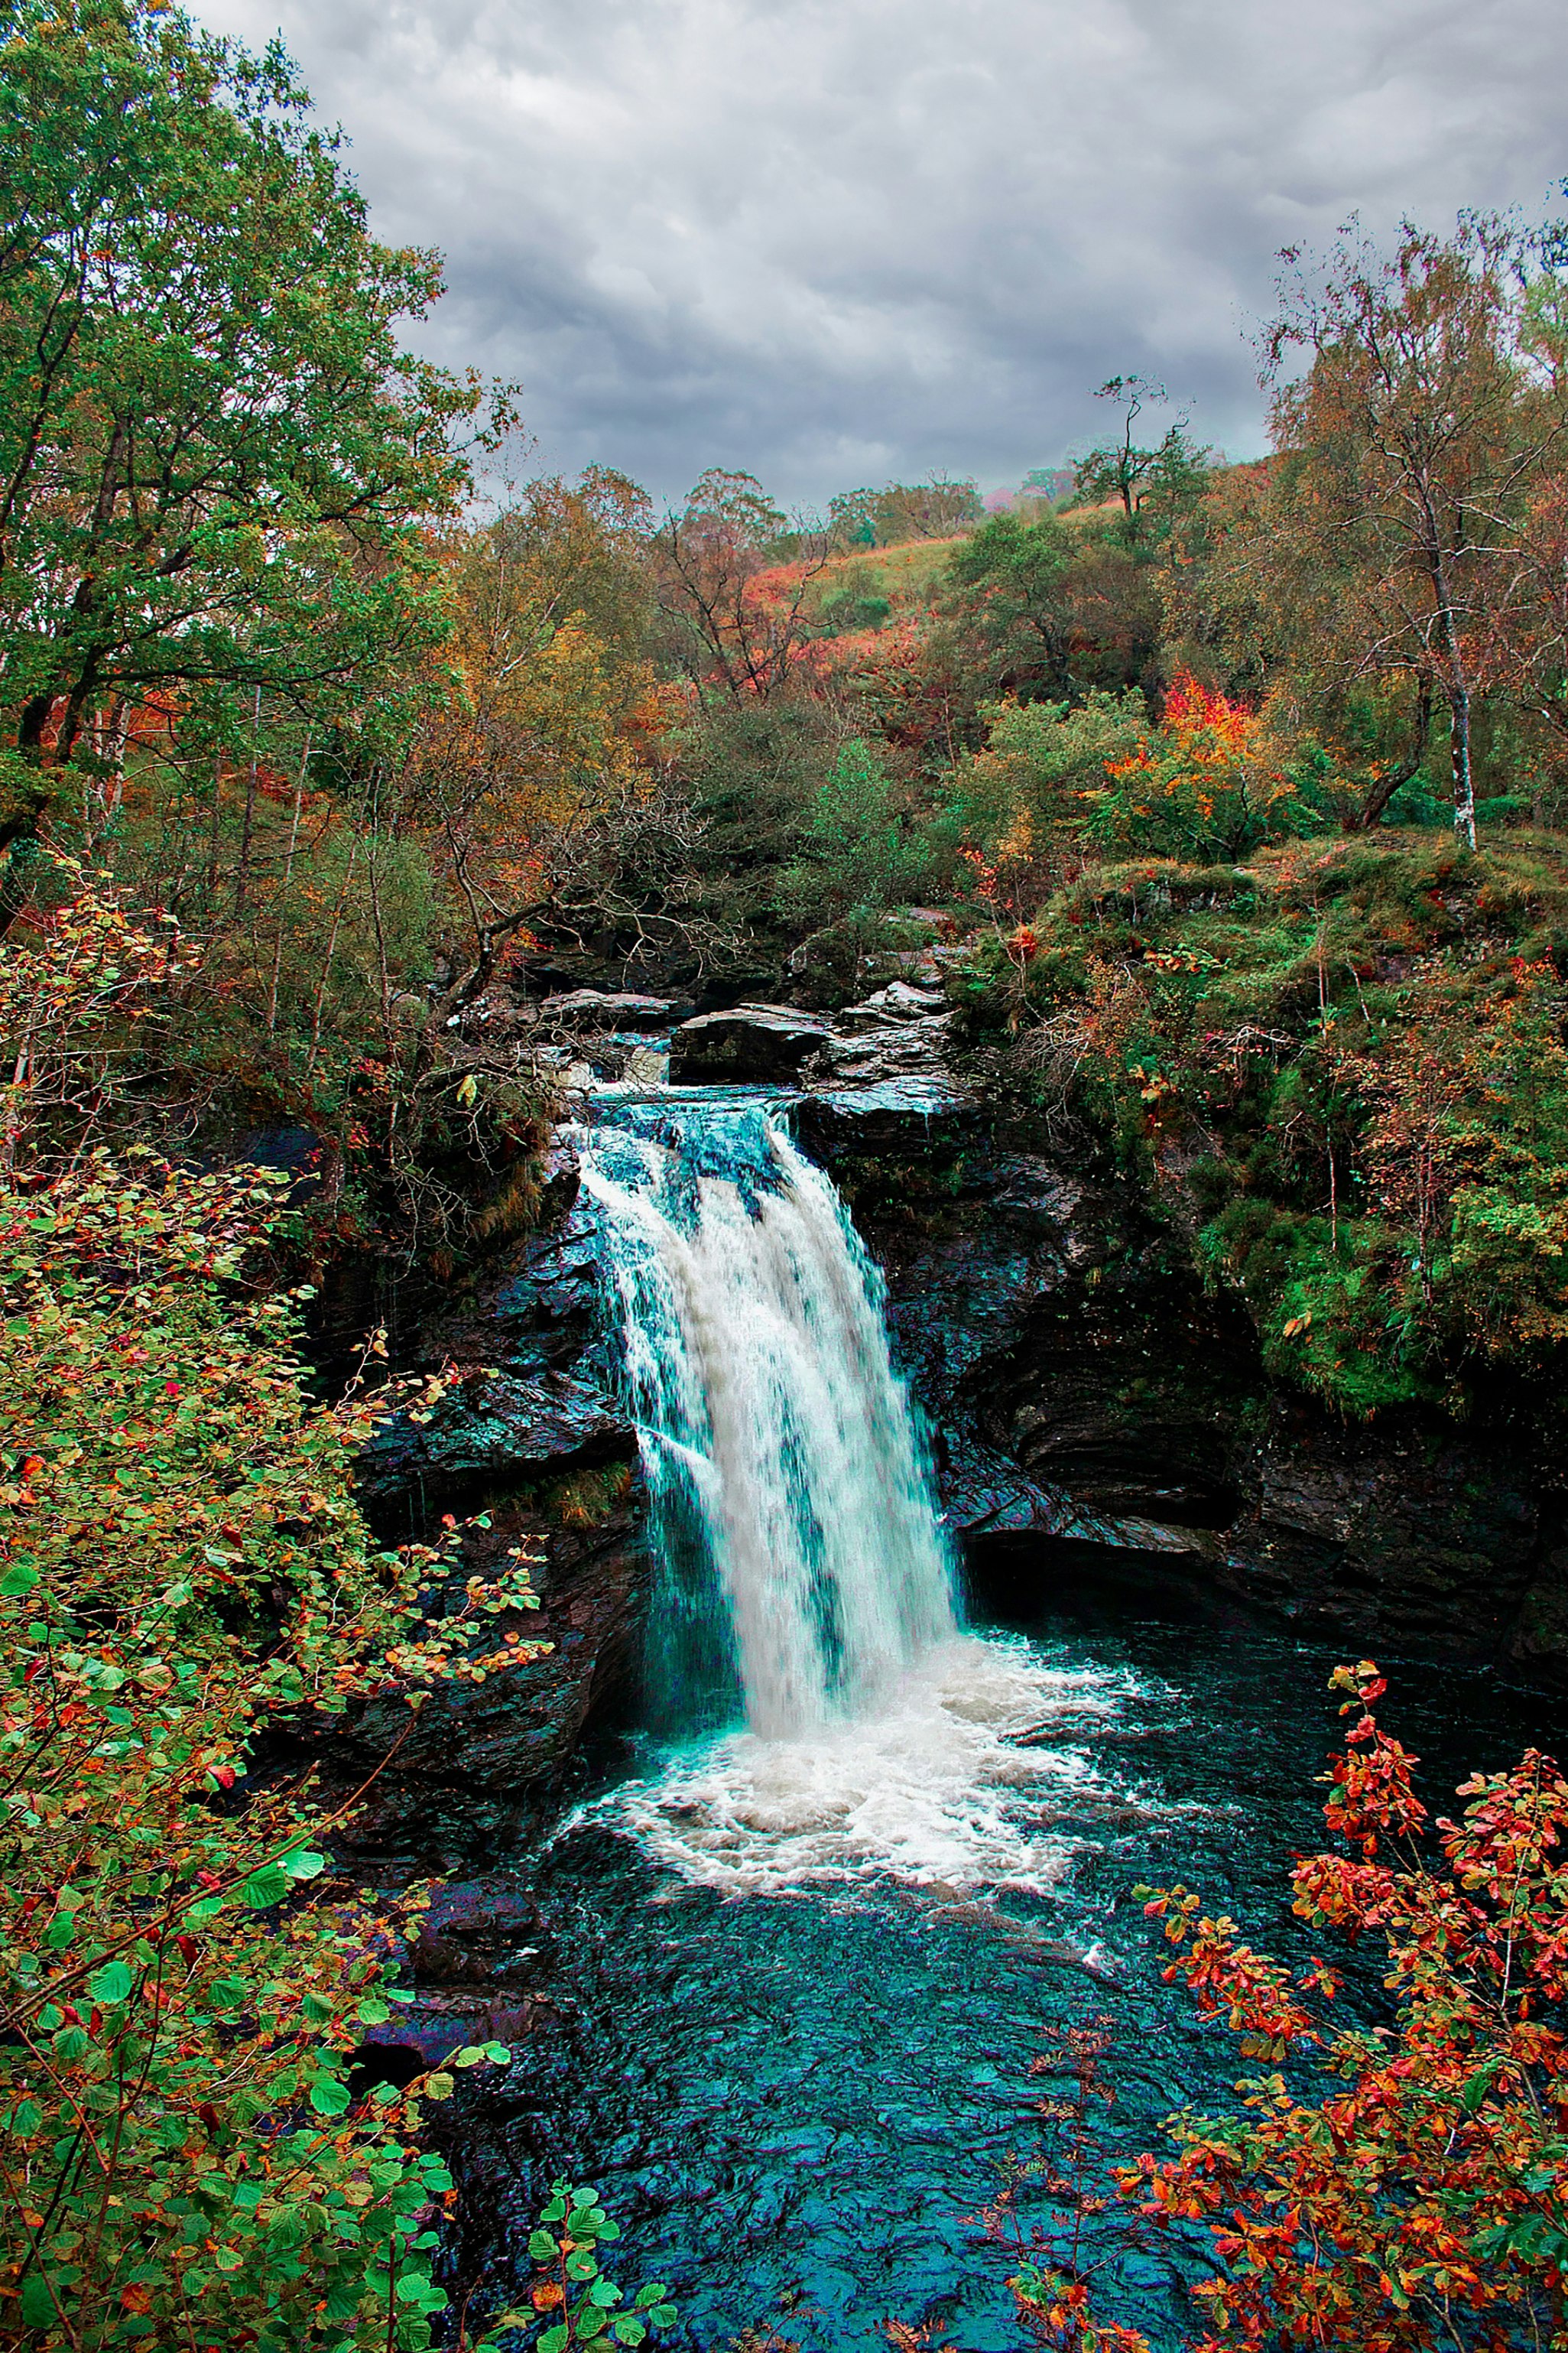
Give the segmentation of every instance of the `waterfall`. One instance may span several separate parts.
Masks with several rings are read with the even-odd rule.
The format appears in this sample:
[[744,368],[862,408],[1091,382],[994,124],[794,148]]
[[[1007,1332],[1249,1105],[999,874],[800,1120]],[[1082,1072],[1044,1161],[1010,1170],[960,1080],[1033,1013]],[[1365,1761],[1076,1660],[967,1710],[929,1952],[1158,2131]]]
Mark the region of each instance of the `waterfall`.
[[956,1631],[948,1548],[938,1523],[924,1443],[889,1353],[879,1282],[828,1178],[804,1157],[761,1103],[721,1097],[618,1106],[618,1119],[579,1134],[583,1186],[599,1209],[620,1303],[623,1382],[641,1438],[663,1583],[655,1603],[654,1658],[664,1713],[689,1728],[731,1711],[738,1692],[750,1732],[773,1740],[864,1717],[887,1698],[900,1677]]

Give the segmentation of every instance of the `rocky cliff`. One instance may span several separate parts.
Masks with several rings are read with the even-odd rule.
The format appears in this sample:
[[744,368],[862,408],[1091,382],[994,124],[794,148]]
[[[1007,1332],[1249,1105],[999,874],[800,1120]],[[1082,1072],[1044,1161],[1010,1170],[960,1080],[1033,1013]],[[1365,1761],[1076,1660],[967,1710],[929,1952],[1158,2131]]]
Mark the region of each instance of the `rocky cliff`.
[[[549,1009],[572,1084],[658,1083],[669,1060],[687,1082],[771,1083],[802,1145],[833,1173],[885,1278],[894,1347],[927,1419],[944,1506],[979,1595],[1026,1615],[1084,1578],[1178,1576],[1208,1584],[1351,1647],[1442,1647],[1551,1681],[1568,1677],[1568,1534],[1559,1478],[1500,1423],[1466,1429],[1412,1415],[1352,1426],[1267,1382],[1247,1322],[1193,1277],[1180,1243],[1079,1141],[1054,1147],[1041,1121],[999,1110],[952,1073],[942,997],[921,972],[829,1018],[764,1004],[679,1019],[686,1008],[580,992]],[[521,1677],[434,1699],[378,1780],[356,1838],[369,1852],[454,1872],[558,1789],[592,1725],[636,1710],[640,1616],[647,1604],[634,1436],[615,1402],[596,1214],[563,1144],[552,1163],[541,1221],[426,1336],[426,1359],[456,1367],[435,1420],[393,1428],[367,1467],[365,1497],[387,1535],[428,1532],[442,1513],[486,1513],[464,1565],[475,1571],[520,1541],[537,1553],[542,1609],[518,1630],[554,1647]],[[359,1731],[363,1757],[382,1754],[395,1727],[374,1716]]]

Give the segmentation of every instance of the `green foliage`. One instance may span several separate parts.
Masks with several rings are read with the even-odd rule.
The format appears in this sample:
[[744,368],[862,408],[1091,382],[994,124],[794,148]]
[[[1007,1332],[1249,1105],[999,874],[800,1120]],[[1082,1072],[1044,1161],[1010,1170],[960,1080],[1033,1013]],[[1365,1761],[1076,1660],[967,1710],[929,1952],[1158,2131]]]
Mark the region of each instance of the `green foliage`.
[[[445,2297],[430,2280],[429,2207],[452,2189],[443,2166],[414,2145],[421,2097],[442,2098],[451,2079],[438,2072],[402,2094],[354,2095],[344,2063],[402,1994],[387,1974],[399,1928],[331,1879],[328,1820],[305,1785],[250,1781],[257,1732],[281,1718],[307,1737],[364,1695],[485,1674],[536,1654],[519,1642],[484,1649],[489,1620],[531,1601],[521,1561],[492,1587],[474,1581],[433,1637],[421,1629],[419,1594],[446,1562],[425,1547],[389,1553],[374,1545],[353,1499],[353,1465],[377,1419],[361,1398],[336,1410],[312,1405],[300,1348],[302,1293],[280,1296],[243,1282],[280,1215],[280,1182],[258,1172],[194,1174],[140,1152],[117,1160],[85,1134],[62,1170],[47,1153],[57,1116],[89,1108],[104,1018],[128,1019],[170,955],[88,899],[58,918],[59,956],[8,943],[0,962],[5,1033],[34,1043],[7,1061],[10,1154],[0,1204],[6,1254],[0,1286],[0,1752],[9,1795],[0,1842],[0,2335],[45,2348],[156,2345],[421,2348]],[[53,990],[48,1032],[26,1028],[40,969]],[[458,2055],[458,2065],[507,2058],[496,2044]]]
[[864,739],[855,738],[844,744],[817,790],[800,839],[810,865],[796,885],[803,896],[826,894],[829,905],[839,910],[890,906],[911,887],[919,866],[900,823],[892,787],[883,760]]
[[1119,695],[1093,689],[1082,703],[1005,701],[981,706],[987,733],[984,750],[963,760],[955,770],[950,810],[962,837],[989,854],[1023,826],[1034,842],[1064,829],[1081,831],[1086,797],[1103,788],[1107,765],[1129,759],[1149,744],[1151,733],[1145,697],[1134,689]]
[[[601,2273],[598,2249],[620,2236],[619,2226],[606,2215],[595,2189],[557,2179],[529,2242],[529,2253],[537,2270],[529,2309],[508,2311],[489,2326],[503,2332],[537,2327],[531,2353],[574,2353],[574,2348],[594,2344],[639,2348],[650,2335],[673,2326],[679,2315],[662,2282],[644,2284],[626,2307],[624,2291]],[[493,2348],[481,2344],[476,2353],[493,2353]]]
[[7,562],[0,580],[0,646],[22,750],[53,770],[77,754],[96,706],[182,695],[232,740],[256,689],[357,690],[431,633],[437,617],[420,520],[452,505],[463,481],[448,429],[476,406],[477,393],[398,351],[394,322],[421,313],[440,285],[433,257],[376,246],[331,140],[305,122],[306,101],[279,48],[258,60],[143,0],[11,0],[1,19],[0,467]]
[[1033,919],[1027,955],[993,951],[963,1001],[971,1028],[1014,1024],[1008,1055],[1042,1101],[1068,1095],[1188,1242],[1198,1268],[1236,1292],[1256,1325],[1270,1371],[1357,1415],[1422,1398],[1461,1406],[1491,1365],[1542,1375],[1568,1335],[1568,1073],[1560,957],[1568,940],[1568,864],[1554,843],[1527,840],[1471,855],[1427,836],[1390,836],[1316,849],[1297,842],[1227,869],[1152,860],[1088,871]]
[[952,613],[963,636],[977,683],[1032,698],[1075,702],[1097,687],[1113,692],[1151,681],[1157,649],[1160,611],[1152,547],[1128,540],[1097,515],[1069,519],[1037,511],[1033,516],[1006,512],[994,516],[953,555],[948,573]]
[[880,628],[888,620],[892,610],[890,599],[882,590],[879,575],[868,574],[825,599],[821,607],[821,622],[829,634],[839,635]]

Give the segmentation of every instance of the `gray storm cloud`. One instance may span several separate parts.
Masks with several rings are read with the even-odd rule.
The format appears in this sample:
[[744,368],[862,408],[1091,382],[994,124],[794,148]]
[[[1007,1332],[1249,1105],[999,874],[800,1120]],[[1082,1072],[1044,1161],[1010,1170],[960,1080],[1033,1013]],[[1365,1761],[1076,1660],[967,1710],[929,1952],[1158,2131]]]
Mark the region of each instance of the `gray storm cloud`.
[[1325,242],[1352,208],[1382,231],[1405,213],[1441,226],[1459,205],[1515,206],[1536,217],[1568,164],[1568,9],[1552,0],[209,0],[204,20],[256,46],[280,29],[327,118],[342,121],[380,235],[444,248],[451,290],[420,340],[432,355],[516,377],[545,463],[613,462],[670,497],[713,462],[753,470],[785,499],[813,501],[857,482],[948,470],[1000,483],[1083,444],[1104,421],[1090,396],[1106,375],[1137,370],[1163,378],[1204,438],[1241,454],[1262,446],[1261,407],[1247,337],[1268,309],[1278,248]]

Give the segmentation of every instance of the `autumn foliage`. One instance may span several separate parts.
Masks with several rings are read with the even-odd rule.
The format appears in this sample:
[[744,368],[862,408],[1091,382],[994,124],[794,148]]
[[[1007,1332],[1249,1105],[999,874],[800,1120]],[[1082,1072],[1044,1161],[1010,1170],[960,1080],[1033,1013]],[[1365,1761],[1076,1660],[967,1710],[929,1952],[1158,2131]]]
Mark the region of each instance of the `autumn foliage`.
[[[1195,2292],[1205,2316],[1194,2353],[1302,2343],[1359,2353],[1435,2353],[1437,2348],[1559,2347],[1568,2340],[1568,1785],[1554,1760],[1531,1748],[1510,1772],[1470,1777],[1460,1788],[1461,1813],[1434,1820],[1414,1788],[1416,1760],[1376,1719],[1384,1679],[1365,1661],[1335,1672],[1348,1732],[1327,1773],[1330,1850],[1299,1859],[1290,1878],[1294,1913],[1307,1925],[1378,1952],[1384,2014],[1333,2021],[1332,2006],[1351,2007],[1337,1973],[1320,1959],[1291,1968],[1252,1947],[1233,1920],[1181,1886],[1144,1894],[1174,1952],[1164,1974],[1190,1988],[1199,2017],[1224,2026],[1251,2065],[1235,2114],[1215,2117],[1185,2109],[1168,2123],[1176,2156],[1148,2155],[1117,2173],[1121,2196],[1149,2226],[1205,2235],[1211,2261]],[[1040,2342],[1063,2353],[1146,2353],[1142,2336],[1097,2316],[1090,2272],[1060,2232],[1013,2279],[1021,2317]],[[1104,2211],[1101,2185],[1065,2177],[1058,2166],[1052,2193],[1066,2211]],[[1104,2037],[1068,2057],[1095,2094]]]
[[1165,697],[1163,730],[1124,759],[1107,764],[1104,785],[1088,792],[1087,834],[1107,849],[1143,849],[1192,859],[1240,857],[1282,826],[1294,793],[1289,779],[1273,765],[1260,721],[1247,706],[1181,671]]

